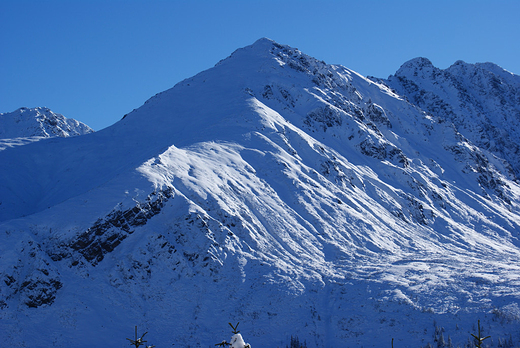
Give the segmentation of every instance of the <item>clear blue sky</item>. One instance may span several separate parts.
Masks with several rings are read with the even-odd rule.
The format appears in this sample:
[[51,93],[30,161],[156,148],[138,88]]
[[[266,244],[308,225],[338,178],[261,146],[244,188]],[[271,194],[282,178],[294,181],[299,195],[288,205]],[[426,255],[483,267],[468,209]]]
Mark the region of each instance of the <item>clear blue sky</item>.
[[315,1],[251,0],[229,1],[85,0],[0,0],[0,112],[9,112],[21,107],[46,106],[65,116],[79,120],[98,130],[115,123],[126,113],[140,106],[151,96],[171,87],[178,82],[212,66],[238,48],[249,45],[261,37],[268,37],[282,44],[287,44],[328,63],[341,64],[362,74],[383,77],[393,74],[405,61],[418,56],[428,57],[438,68],[446,68],[460,59],[470,63],[491,61],[516,74],[520,74],[520,1],[439,0],[389,1]]

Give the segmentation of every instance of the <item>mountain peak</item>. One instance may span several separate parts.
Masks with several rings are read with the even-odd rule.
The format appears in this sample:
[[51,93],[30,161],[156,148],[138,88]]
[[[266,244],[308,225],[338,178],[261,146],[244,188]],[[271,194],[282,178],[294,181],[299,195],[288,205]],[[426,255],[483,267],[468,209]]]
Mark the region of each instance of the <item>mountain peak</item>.
[[0,113],[0,139],[37,136],[42,137],[66,137],[85,134],[94,132],[90,127],[74,119],[67,118],[60,114],[55,113],[46,107],[41,107],[31,108],[23,107],[9,113]]
[[396,77],[397,76],[407,75],[411,70],[414,74],[418,71],[419,71],[427,69],[435,69],[434,65],[432,63],[429,59],[422,57],[417,57],[406,62],[400,67],[396,73]]
[[267,46],[275,44],[278,44],[273,40],[271,39],[266,37],[262,37],[253,43],[252,46]]
[[457,66],[458,65],[466,65],[469,63],[464,62],[466,61],[461,60],[457,60],[453,65]]
[[259,39],[252,44],[238,49],[231,54],[231,56],[221,61],[217,65],[230,59],[236,59],[238,56],[241,59],[246,58],[243,56],[247,55],[247,60],[270,57],[278,55],[280,50],[288,52],[296,52],[301,53],[298,49],[285,45],[280,44],[273,40],[265,37]]

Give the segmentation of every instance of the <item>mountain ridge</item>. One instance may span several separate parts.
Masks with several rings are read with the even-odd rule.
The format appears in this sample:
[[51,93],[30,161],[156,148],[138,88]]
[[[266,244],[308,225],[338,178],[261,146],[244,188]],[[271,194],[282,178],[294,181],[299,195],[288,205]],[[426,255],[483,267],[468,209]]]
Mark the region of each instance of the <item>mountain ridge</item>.
[[[480,148],[441,115],[428,114],[392,90],[391,82],[371,80],[339,65],[328,65],[291,47],[260,38],[255,44],[238,50],[217,65],[158,94],[112,126],[93,134],[64,139],[54,139],[0,151],[0,161],[12,164],[0,170],[1,259],[2,329],[12,344],[32,344],[45,319],[60,313],[58,323],[51,324],[47,331],[56,346],[93,344],[92,331],[109,345],[117,345],[127,330],[138,324],[164,344],[211,346],[226,321],[240,321],[251,345],[284,346],[293,333],[312,346],[358,345],[377,346],[383,334],[404,345],[422,346],[437,337],[437,323],[441,320],[457,345],[466,341],[476,314],[496,334],[506,334],[518,321],[520,239],[520,188],[508,172],[507,162]],[[21,164],[19,158],[32,159]]]
[[389,86],[408,98],[413,103],[429,113],[454,124],[460,132],[478,146],[491,152],[498,157],[506,159],[511,166],[509,173],[516,181],[519,173],[518,152],[519,154],[518,141],[520,135],[517,130],[520,119],[519,103],[520,99],[520,78],[492,63],[467,64],[462,61],[458,61],[445,70],[438,69],[430,63],[424,67],[412,60],[401,67],[395,75],[391,76],[386,82]]

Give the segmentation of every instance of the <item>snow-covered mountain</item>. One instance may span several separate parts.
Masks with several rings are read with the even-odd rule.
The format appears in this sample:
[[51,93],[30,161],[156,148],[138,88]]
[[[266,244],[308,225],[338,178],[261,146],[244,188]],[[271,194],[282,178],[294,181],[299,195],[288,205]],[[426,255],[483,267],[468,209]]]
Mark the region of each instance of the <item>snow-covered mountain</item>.
[[44,107],[28,108],[23,107],[12,112],[6,113],[0,113],[0,139],[26,137],[66,137],[92,133],[92,129],[83,123],[73,119],[67,118],[60,114],[56,114],[49,109]]
[[87,134],[95,131],[85,124],[74,119],[64,117],[63,115],[52,112],[50,109],[42,107],[30,108],[22,107],[12,112],[4,113],[0,113],[0,151],[6,148],[23,145],[51,137],[67,137]]
[[437,69],[427,58],[416,58],[405,63],[394,75],[389,77],[387,84],[400,94],[405,96],[413,103],[427,112],[455,125],[460,133],[478,146],[507,161],[511,167],[507,174],[512,177],[520,177],[520,77],[511,73],[492,63],[469,64],[459,60],[445,70]]
[[[484,335],[491,335],[494,346],[519,342],[520,298],[520,186],[516,181],[515,164],[506,151],[480,145],[465,134],[475,119],[450,118],[422,110],[390,81],[368,79],[344,67],[324,63],[290,47],[265,39],[238,50],[215,66],[155,96],[109,128],[79,137],[54,138],[0,151],[0,191],[0,329],[5,343],[14,346],[53,346],[62,347],[119,346],[133,335],[134,324],[146,332],[149,343],[158,346],[209,347],[228,337],[227,322],[240,322],[241,332],[252,347],[285,347],[294,335],[310,347],[389,346],[395,337],[395,347],[466,345],[480,318]],[[482,88],[481,105],[495,92]],[[517,133],[508,132],[511,141],[519,141]],[[513,75],[507,82],[511,87],[518,78]],[[489,110],[488,119],[501,118]],[[512,102],[503,108],[519,107]]]

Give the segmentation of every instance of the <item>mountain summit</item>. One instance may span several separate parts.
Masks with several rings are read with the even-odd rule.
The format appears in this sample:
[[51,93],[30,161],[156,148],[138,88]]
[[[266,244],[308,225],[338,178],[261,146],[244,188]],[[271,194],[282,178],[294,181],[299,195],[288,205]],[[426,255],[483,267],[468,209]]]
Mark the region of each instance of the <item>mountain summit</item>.
[[[355,346],[380,347],[381,337],[394,338],[400,346],[421,346],[433,341],[465,345],[478,318],[494,338],[508,337],[519,320],[520,240],[520,192],[512,159],[465,136],[465,117],[450,118],[422,110],[409,93],[401,93],[395,78],[376,82],[342,66],[326,64],[293,48],[263,38],[252,45],[238,50],[215,66],[156,95],[111,127],[79,137],[49,139],[0,151],[0,190],[0,316],[0,330],[7,333],[6,344],[36,346],[42,332],[54,346],[120,345],[136,325],[149,333],[146,339],[157,345],[214,346],[227,322],[239,322],[251,346],[285,346],[296,336],[310,347]],[[431,63],[420,58],[399,71],[428,71],[437,72]],[[471,92],[472,97],[494,95],[492,88]],[[505,80],[514,95],[514,76]]]
[[26,108],[24,107],[10,113],[0,113],[0,139],[26,137],[66,137],[92,133],[93,131],[90,127],[76,120],[64,117],[63,115],[54,113],[50,109],[42,107],[32,108]]

